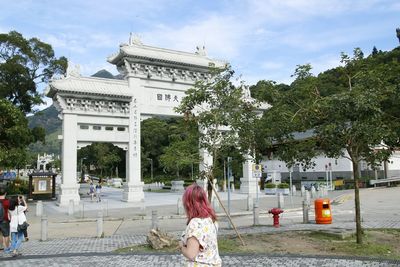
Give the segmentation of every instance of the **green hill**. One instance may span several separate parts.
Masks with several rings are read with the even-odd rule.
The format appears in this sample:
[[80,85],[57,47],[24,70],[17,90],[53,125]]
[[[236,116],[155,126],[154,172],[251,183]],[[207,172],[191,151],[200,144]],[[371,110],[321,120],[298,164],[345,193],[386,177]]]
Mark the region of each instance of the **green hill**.
[[62,121],[58,117],[58,112],[53,105],[37,113],[32,116],[28,117],[28,125],[30,128],[37,127],[42,127],[46,130],[45,145],[39,142],[34,144],[29,145],[29,152],[35,153],[60,154],[60,142],[57,136],[61,134],[61,129]]
[[54,132],[61,128],[61,121],[58,117],[58,112],[54,106],[55,105],[51,105],[51,106],[39,112],[38,112],[32,116],[28,117],[28,126],[31,128],[39,126],[44,128],[46,130],[46,134],[49,134]]

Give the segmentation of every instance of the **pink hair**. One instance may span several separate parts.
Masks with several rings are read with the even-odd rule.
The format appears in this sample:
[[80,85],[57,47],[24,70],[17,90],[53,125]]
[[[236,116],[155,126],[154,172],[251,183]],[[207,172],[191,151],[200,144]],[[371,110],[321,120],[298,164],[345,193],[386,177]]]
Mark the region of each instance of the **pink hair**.
[[204,189],[195,183],[186,188],[182,198],[183,204],[188,218],[187,225],[192,218],[206,218],[210,217],[215,223],[216,219],[216,215],[213,209],[210,205],[208,201],[206,193]]

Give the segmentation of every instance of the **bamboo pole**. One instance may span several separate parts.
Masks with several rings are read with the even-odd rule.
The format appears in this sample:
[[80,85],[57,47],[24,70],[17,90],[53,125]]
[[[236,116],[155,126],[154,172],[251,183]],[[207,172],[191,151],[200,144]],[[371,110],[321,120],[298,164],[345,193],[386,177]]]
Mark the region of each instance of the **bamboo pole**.
[[246,245],[244,242],[244,241],[241,236],[233,222],[230,216],[226,210],[225,207],[222,202],[214,186],[210,181],[210,179],[206,176],[205,176],[207,180],[208,184],[209,182],[219,202],[228,218],[235,231],[241,242],[243,246],[247,246]]

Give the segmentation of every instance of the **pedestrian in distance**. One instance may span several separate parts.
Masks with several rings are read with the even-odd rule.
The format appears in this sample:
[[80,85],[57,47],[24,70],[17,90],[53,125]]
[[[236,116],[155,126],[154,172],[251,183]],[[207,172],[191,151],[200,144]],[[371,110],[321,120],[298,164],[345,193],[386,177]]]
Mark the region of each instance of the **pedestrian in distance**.
[[101,202],[101,191],[102,187],[100,183],[100,181],[96,186],[96,192],[97,202]]
[[9,216],[8,211],[10,202],[9,201],[6,197],[7,194],[4,188],[0,188],[0,232],[2,236],[2,245],[3,245],[2,249],[5,249],[9,247],[10,237],[9,239],[10,233],[10,227]]
[[186,260],[186,266],[221,266],[222,262],[219,255],[217,239],[218,225],[216,218],[215,212],[208,201],[205,190],[200,186],[194,183],[185,190],[182,201],[184,206],[187,218],[187,226],[182,236],[179,246],[182,253]]
[[18,198],[13,198],[10,202],[9,210],[10,224],[11,239],[11,243],[10,247],[4,250],[5,253],[12,253],[13,258],[14,257],[21,254],[18,251],[24,239],[23,229],[19,229],[24,225],[27,225],[25,213],[24,213],[27,209],[27,204],[24,197],[22,195],[21,200],[25,206],[19,205]]
[[95,188],[93,184],[93,182],[91,182],[90,185],[89,189],[89,193],[91,198],[91,201],[93,201],[95,192]]

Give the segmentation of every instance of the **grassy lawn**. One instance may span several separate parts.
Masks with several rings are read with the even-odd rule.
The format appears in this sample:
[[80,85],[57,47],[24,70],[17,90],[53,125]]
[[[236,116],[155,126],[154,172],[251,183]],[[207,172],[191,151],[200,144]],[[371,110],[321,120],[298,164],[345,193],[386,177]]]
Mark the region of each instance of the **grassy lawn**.
[[[354,256],[387,259],[395,259],[400,260],[400,229],[376,229],[372,230],[365,230],[364,235],[363,244],[359,245],[356,243],[354,235],[344,238],[328,232],[310,231],[291,231],[279,233],[267,233],[244,235],[242,237],[247,246],[242,246],[239,239],[234,236],[220,236],[218,240],[219,249],[221,254],[237,253],[266,254],[280,254],[285,255],[289,254],[306,255]],[[148,245],[135,246],[119,249],[115,252],[125,253],[138,252],[157,252]],[[171,246],[163,249],[158,252],[178,252],[178,241]]]

